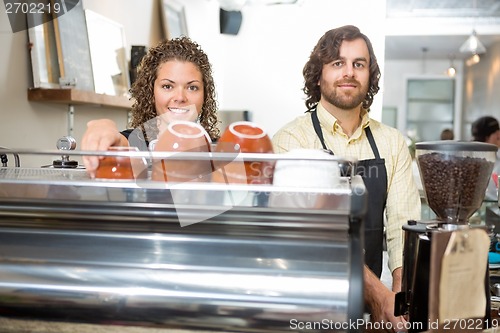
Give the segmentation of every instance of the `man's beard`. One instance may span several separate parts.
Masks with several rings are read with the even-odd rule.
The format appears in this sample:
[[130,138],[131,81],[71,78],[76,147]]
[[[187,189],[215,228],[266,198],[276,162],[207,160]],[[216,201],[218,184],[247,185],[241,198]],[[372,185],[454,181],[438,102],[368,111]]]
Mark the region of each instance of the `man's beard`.
[[[352,94],[346,95],[345,94],[341,95],[337,94],[337,89],[331,88],[323,82],[321,82],[320,87],[320,91],[323,98],[329,103],[340,109],[346,110],[350,110],[355,108],[359,106],[365,99],[367,92],[367,88],[362,88],[360,92]],[[356,83],[359,88],[359,83]]]

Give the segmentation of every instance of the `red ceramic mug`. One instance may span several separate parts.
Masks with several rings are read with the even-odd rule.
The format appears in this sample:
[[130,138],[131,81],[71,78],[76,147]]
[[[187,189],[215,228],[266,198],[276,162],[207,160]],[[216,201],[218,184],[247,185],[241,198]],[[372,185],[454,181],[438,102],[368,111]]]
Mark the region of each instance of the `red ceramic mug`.
[[142,178],[146,178],[147,174],[147,164],[144,158],[127,156],[127,152],[136,152],[140,150],[136,147],[130,147],[124,146],[122,147],[110,147],[107,151],[118,152],[123,152],[123,155],[116,156],[114,155],[106,156],[99,161],[99,165],[95,174],[96,179],[132,180]]
[[[153,159],[152,179],[156,181],[177,182],[205,182],[210,180],[211,174],[213,169],[211,160],[208,157],[211,141],[209,135],[202,126],[195,122],[183,121],[170,122],[165,130],[159,137],[157,143],[155,144],[154,151],[173,152],[180,153],[177,156],[173,155],[172,158]],[[190,158],[182,159],[182,153],[205,153],[205,156],[201,156],[197,159]]]
[[255,123],[247,121],[239,121],[229,125],[219,140],[216,147],[216,152],[236,154],[233,161],[214,160],[214,169],[213,181],[217,182],[226,183],[268,184],[272,183],[273,167],[273,163],[269,162],[255,161],[243,161],[236,156],[240,153],[273,153],[272,143],[269,137],[263,128]]

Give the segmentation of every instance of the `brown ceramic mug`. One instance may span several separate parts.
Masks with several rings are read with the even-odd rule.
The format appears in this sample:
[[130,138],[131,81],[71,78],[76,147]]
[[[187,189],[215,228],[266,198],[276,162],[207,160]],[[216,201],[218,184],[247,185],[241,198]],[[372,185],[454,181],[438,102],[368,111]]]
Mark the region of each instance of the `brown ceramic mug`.
[[147,174],[147,164],[144,158],[127,156],[126,152],[136,152],[140,150],[136,147],[127,147],[110,147],[107,151],[118,152],[123,152],[123,155],[114,155],[106,156],[100,160],[99,165],[96,171],[95,178],[100,179],[129,180],[145,178]]
[[215,169],[213,177],[213,181],[223,183],[271,184],[272,180],[273,168],[273,163],[269,162],[253,161],[243,161],[236,156],[240,153],[273,153],[272,142],[264,129],[255,123],[247,121],[233,122],[228,126],[219,140],[216,147],[216,152],[236,154],[234,161],[214,161],[214,165]]
[[[153,159],[152,179],[156,181],[175,182],[205,182],[210,180],[211,174],[213,169],[211,160],[208,157],[211,141],[209,135],[202,126],[195,122],[183,121],[177,121],[169,123],[167,128],[159,137],[154,149],[157,152],[172,152],[179,153],[179,155],[173,155],[172,158]],[[182,159],[182,153],[206,153],[206,155],[197,159],[190,158]]]

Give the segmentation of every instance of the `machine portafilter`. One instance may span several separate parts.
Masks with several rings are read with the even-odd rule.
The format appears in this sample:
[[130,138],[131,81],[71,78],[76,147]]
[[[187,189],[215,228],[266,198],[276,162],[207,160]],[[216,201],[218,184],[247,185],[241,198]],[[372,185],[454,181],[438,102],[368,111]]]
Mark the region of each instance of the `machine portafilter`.
[[[437,216],[436,220],[424,221],[409,221],[404,227],[404,251],[402,285],[402,291],[397,294],[395,315],[406,315],[410,326],[409,332],[420,332],[434,329],[431,319],[440,316],[435,309],[441,309],[439,302],[446,304],[444,299],[439,299],[441,284],[444,269],[441,265],[447,245],[455,231],[472,229],[468,224],[469,217],[481,206],[490,177],[495,163],[497,147],[490,144],[476,142],[436,141],[416,143],[416,157],[427,204]],[[489,278],[487,266],[487,250],[484,263],[479,259],[481,286],[468,284],[467,287],[483,290],[487,300],[485,308],[478,311],[482,313],[479,319],[481,326],[487,326],[489,315]],[[477,247],[489,246],[489,244],[471,244]],[[484,266],[484,287],[482,276]],[[456,293],[461,293],[465,290],[456,290]],[[487,234],[486,227],[483,233]]]

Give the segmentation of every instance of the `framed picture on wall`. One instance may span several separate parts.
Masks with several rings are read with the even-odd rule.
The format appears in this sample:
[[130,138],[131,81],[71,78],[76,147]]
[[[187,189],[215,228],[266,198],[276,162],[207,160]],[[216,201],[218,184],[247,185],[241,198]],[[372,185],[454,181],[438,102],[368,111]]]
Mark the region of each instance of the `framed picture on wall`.
[[95,92],[99,94],[103,94],[115,96],[127,96],[130,86],[124,27],[120,24],[92,11],[87,9],[85,12],[85,18],[87,22],[87,26],[92,64],[92,70],[94,77]]
[[[44,24],[38,25],[28,29],[29,45],[31,60],[33,79],[33,88],[59,88],[59,81],[60,75],[58,57],[53,22],[49,21]],[[28,21],[32,15],[28,15]]]
[[182,36],[188,36],[188,33],[186,20],[184,6],[180,3],[175,0],[161,0],[162,6],[162,16],[164,32],[166,38],[170,39]]
[[[36,15],[26,15],[29,27],[28,32],[34,88],[73,88],[88,91],[94,91],[93,78],[91,68],[89,44],[83,8],[80,0],[72,10],[53,19],[51,12],[40,13],[40,18]],[[35,19],[46,23],[37,25]]]
[[130,86],[128,64],[126,53],[126,44],[124,27],[120,24],[92,11],[87,9],[85,12],[90,48],[91,59],[95,90],[96,93],[118,96],[127,96]]
[[72,10],[63,15],[58,17],[53,20],[59,65],[59,80],[61,87],[70,88],[74,88],[79,90],[94,91],[94,81],[92,68],[89,41],[87,31],[87,26],[82,1],[79,1]]

